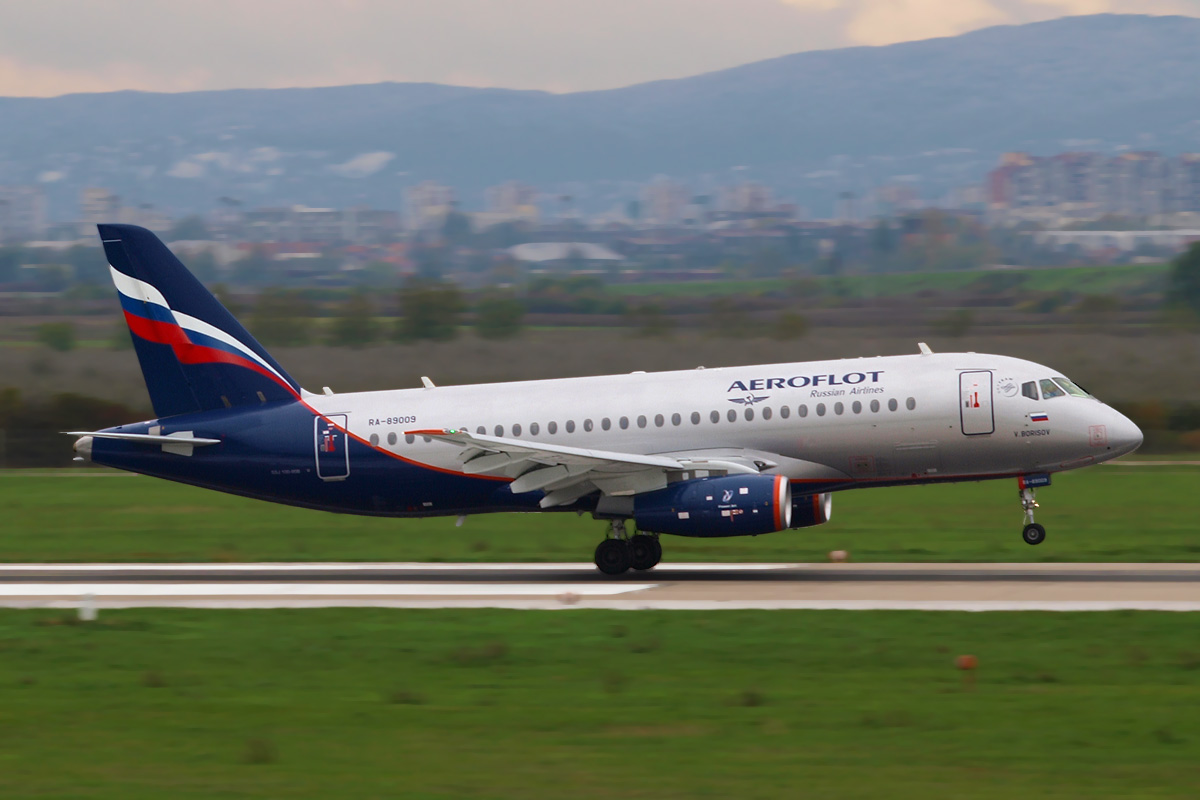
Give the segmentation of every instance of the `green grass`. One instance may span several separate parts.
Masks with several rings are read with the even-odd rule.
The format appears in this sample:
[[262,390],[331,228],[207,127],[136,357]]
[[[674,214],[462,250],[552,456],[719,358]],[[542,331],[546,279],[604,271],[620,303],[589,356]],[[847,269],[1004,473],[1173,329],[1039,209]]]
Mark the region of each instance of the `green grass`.
[[[1032,292],[1068,291],[1073,293],[1104,294],[1141,287],[1148,282],[1164,280],[1170,269],[1170,264],[1097,266],[1038,269],[1015,269],[999,271],[979,271],[911,272],[812,278],[808,285],[849,298],[904,296],[924,291],[953,292],[975,290],[992,293],[996,283]],[[783,279],[764,278],[672,283],[652,283],[610,286],[607,291],[627,297],[715,297],[764,294],[788,291],[789,283]]]
[[[457,529],[452,518],[409,520],[357,517],[284,507],[142,477],[88,470],[77,477],[66,471],[0,474],[0,561],[257,561],[261,560],[462,561],[588,561],[603,532],[603,523],[572,514],[475,515]],[[1197,522],[1200,467],[1102,466],[1056,476],[1054,486],[1040,491],[1038,520],[1048,527],[1049,539],[1039,547],[1024,546],[1019,537],[1022,520],[1014,481],[848,491],[835,495],[833,521],[823,526],[754,537],[713,540],[664,537],[665,561],[822,561],[830,550],[846,548],[857,561],[1200,561],[1200,526]]]
[[[1195,797],[1200,781],[1200,652],[1192,614],[994,614],[882,612],[598,612],[426,611],[369,609],[281,611],[134,610],[102,613],[97,623],[75,624],[68,612],[0,610],[0,796],[7,798],[579,798],[932,798]],[[963,652],[980,659],[973,686],[953,665]]]

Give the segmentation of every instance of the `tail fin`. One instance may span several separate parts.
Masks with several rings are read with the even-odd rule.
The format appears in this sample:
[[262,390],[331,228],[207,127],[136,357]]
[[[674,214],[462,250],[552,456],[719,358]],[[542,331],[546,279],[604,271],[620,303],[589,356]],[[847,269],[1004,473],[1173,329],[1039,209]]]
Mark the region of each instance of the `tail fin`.
[[106,224],[97,226],[156,415],[160,417],[298,398],[302,389],[266,351],[151,231],[131,225]]

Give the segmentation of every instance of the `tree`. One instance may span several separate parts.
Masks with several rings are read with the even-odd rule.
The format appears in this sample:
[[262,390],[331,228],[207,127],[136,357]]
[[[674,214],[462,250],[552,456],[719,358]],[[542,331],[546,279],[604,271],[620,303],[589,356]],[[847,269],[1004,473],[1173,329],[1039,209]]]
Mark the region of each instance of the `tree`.
[[267,289],[259,297],[250,321],[250,327],[254,336],[264,345],[301,346],[311,343],[311,320],[316,315],[312,304],[301,292],[278,289]]
[[461,292],[455,284],[418,279],[409,282],[399,293],[399,303],[402,316],[396,323],[395,338],[401,341],[434,340],[443,341],[452,339],[457,335],[459,318],[465,307]]
[[186,241],[209,240],[211,236],[206,224],[202,217],[196,215],[192,215],[183,218],[174,225],[169,233],[169,240],[174,241]]
[[660,305],[652,303],[648,303],[627,310],[625,314],[626,320],[634,329],[636,335],[643,338],[659,338],[668,337],[674,327],[674,321],[666,315]]
[[524,304],[510,293],[495,293],[483,298],[478,304],[476,310],[476,334],[485,339],[508,339],[518,334],[522,328],[525,309]]
[[74,325],[68,322],[54,322],[41,324],[37,329],[36,336],[38,342],[45,345],[58,352],[66,352],[74,349],[76,342],[76,335]]
[[806,318],[798,313],[785,311],[780,314],[771,330],[772,337],[779,340],[794,340],[802,337],[808,332],[809,324]]
[[358,291],[353,293],[342,305],[333,321],[329,334],[329,344],[336,347],[350,347],[357,348],[374,343],[379,338],[380,326],[374,315],[374,308],[365,292]]
[[1172,262],[1168,300],[1172,303],[1189,309],[1200,315],[1200,242],[1195,242]]

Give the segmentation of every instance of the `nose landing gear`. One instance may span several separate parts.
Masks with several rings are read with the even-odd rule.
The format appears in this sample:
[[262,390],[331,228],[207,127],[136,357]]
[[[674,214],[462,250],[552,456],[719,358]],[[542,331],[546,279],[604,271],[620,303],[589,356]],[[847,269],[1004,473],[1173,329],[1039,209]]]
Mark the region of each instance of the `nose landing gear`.
[[1050,486],[1050,475],[1020,477],[1018,480],[1019,494],[1025,517],[1025,525],[1022,532],[1022,540],[1029,545],[1039,545],[1046,539],[1046,531],[1044,527],[1034,521],[1034,512],[1039,506],[1035,498],[1035,486]]
[[598,570],[607,575],[620,575],[631,569],[642,571],[651,569],[659,563],[662,557],[662,547],[656,535],[644,534],[628,535],[625,520],[619,519],[612,522],[609,536],[600,543],[596,549],[594,560]]

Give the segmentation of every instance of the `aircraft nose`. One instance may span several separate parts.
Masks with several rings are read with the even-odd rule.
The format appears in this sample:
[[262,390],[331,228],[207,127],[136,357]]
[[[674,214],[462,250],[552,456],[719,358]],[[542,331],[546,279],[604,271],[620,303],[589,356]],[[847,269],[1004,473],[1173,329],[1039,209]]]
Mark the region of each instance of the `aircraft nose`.
[[1114,411],[1115,418],[1109,426],[1109,443],[1117,455],[1123,455],[1135,451],[1143,442],[1143,434],[1139,427],[1124,415]]

